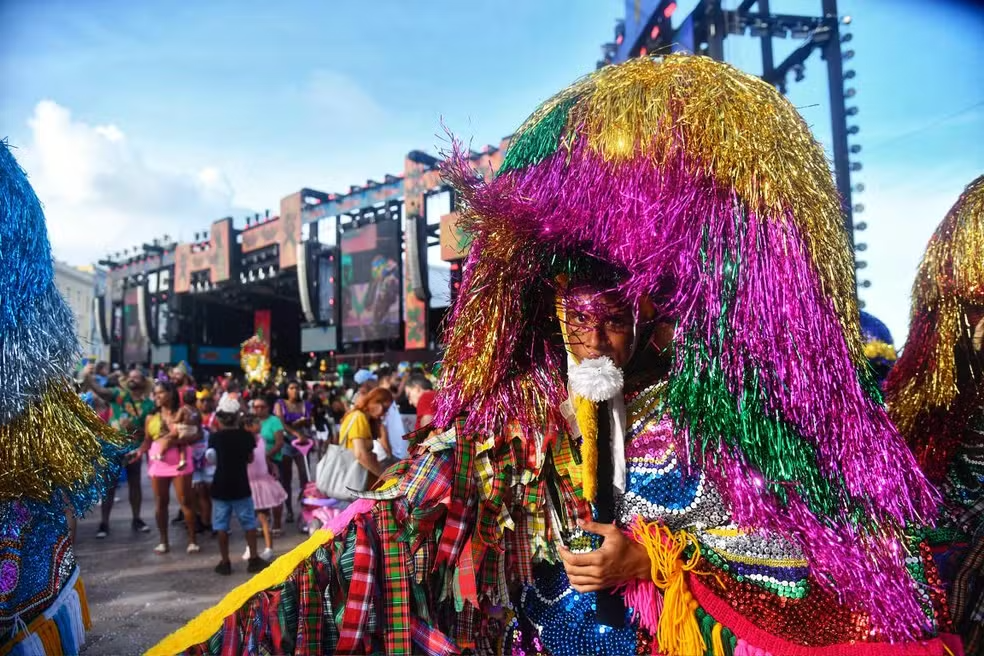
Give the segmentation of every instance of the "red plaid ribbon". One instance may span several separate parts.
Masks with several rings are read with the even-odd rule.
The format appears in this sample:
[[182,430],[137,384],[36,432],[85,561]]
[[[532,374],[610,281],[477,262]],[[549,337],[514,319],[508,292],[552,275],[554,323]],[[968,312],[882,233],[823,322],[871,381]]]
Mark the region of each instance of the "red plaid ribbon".
[[365,653],[369,651],[366,641],[365,629],[370,610],[375,582],[375,553],[369,538],[367,527],[369,519],[365,517],[357,517],[353,520],[357,530],[353,568],[336,653],[343,654]]
[[[459,431],[455,448],[455,479],[452,488],[452,496],[438,550],[435,566],[455,562],[468,534],[474,491],[474,443]],[[462,422],[458,421],[460,429]]]
[[462,653],[451,639],[443,633],[414,617],[411,622],[413,641],[427,656],[450,656]]

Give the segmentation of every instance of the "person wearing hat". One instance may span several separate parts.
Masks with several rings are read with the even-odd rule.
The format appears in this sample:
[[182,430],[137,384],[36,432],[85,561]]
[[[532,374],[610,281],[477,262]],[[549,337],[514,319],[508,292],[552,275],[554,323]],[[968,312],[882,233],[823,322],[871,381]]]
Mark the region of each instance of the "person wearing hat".
[[367,369],[363,368],[358,370],[353,376],[353,380],[358,387],[370,381],[374,381],[378,380],[376,374]]
[[964,639],[967,654],[984,654],[984,174],[970,182],[935,231],[928,244],[912,288],[911,321],[905,348],[888,377],[886,399],[890,413],[929,479],[940,487],[944,498],[933,549],[941,563],[941,574],[947,588],[953,621]]
[[249,551],[247,572],[258,572],[268,564],[259,557],[257,546],[257,522],[248,472],[248,468],[253,459],[256,442],[254,435],[240,426],[241,408],[238,399],[226,397],[218,405],[216,413],[218,430],[210,436],[208,458],[215,464],[215,471],[210,488],[212,503],[212,529],[217,532],[220,556],[215,572],[221,575],[229,575],[232,571],[229,546],[230,523],[233,514],[244,532]]

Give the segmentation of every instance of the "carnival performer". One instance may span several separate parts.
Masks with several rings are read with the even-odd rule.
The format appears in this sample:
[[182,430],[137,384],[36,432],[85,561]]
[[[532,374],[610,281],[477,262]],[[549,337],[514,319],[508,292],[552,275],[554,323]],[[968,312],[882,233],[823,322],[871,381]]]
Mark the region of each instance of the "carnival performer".
[[929,479],[941,488],[945,497],[940,530],[934,537],[944,578],[951,587],[949,593],[954,621],[963,634],[968,654],[984,654],[984,504],[984,175],[971,182],[931,237],[913,287],[911,322],[905,349],[888,379],[887,394],[891,414]]
[[822,150],[790,103],[764,81],[704,57],[640,58],[595,72],[544,103],[517,132],[493,181],[474,176],[458,145],[444,168],[460,199],[461,220],[472,239],[459,294],[451,313],[433,424],[414,435],[409,457],[386,471],[378,485],[300,547],[158,646],[151,653],[360,653],[649,654],[741,654],[943,655],[946,614],[920,528],[936,511],[937,499],[886,414],[861,346],[851,258],[836,191]]
[[51,253],[42,207],[5,141],[0,141],[0,574],[0,654],[10,656],[79,654],[90,622],[86,595],[70,539],[66,508],[75,517],[83,516],[119,478],[123,456],[135,445],[101,420],[73,389],[72,373],[80,357],[71,310],[55,287]]

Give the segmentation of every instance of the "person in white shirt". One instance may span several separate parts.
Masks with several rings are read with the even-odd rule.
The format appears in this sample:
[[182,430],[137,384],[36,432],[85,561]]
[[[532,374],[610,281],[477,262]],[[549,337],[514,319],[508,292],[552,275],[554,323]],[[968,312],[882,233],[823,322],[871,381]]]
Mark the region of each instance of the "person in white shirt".
[[[393,458],[401,460],[408,456],[408,442],[404,439],[405,429],[402,418],[396,403],[392,403],[383,419],[386,429]],[[379,377],[379,386],[394,391],[394,374],[385,370]]]

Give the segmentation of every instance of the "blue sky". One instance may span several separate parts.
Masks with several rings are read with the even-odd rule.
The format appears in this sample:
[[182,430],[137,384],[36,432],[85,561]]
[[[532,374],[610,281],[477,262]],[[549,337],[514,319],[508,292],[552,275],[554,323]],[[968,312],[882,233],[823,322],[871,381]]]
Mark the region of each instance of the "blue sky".
[[[56,256],[80,264],[165,232],[187,238],[221,216],[277,208],[280,197],[304,186],[335,192],[401,170],[403,155],[413,148],[436,152],[444,142],[442,124],[481,147],[510,133],[537,103],[595,66],[602,43],[612,39],[614,21],[626,11],[622,0],[296,2],[213,1],[205,3],[39,0],[7,0],[0,4],[0,135],[9,137],[47,208]],[[984,17],[964,4],[942,0],[841,0],[841,13],[852,15],[855,81],[863,171],[855,178],[868,188],[856,201],[864,204],[869,267],[863,272],[873,285],[861,295],[898,336],[905,332],[910,282],[928,237],[966,183],[984,170]],[[808,63],[806,81],[790,87],[790,96],[822,141],[830,141],[823,64],[816,55]],[[726,41],[726,54],[734,65],[757,72],[756,41],[734,37]],[[773,10],[799,14],[819,10],[820,0],[772,0]],[[695,3],[681,0],[678,19]]]

